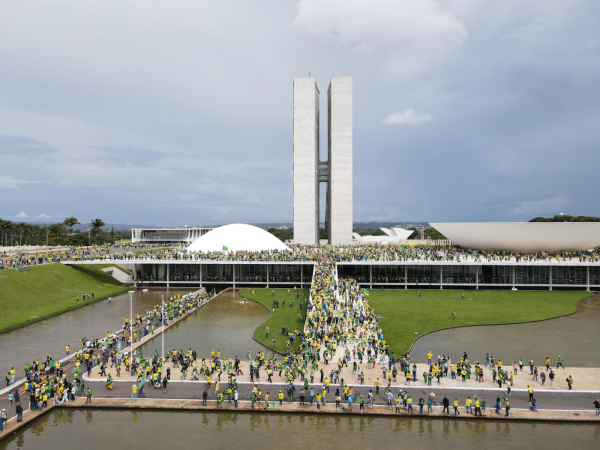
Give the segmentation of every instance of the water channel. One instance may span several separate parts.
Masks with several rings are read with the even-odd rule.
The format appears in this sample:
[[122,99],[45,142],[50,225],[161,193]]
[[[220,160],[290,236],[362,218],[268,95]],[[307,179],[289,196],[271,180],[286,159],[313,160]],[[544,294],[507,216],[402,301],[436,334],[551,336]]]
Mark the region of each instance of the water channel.
[[575,367],[600,367],[600,347],[598,343],[598,333],[600,326],[600,295],[595,295],[578,302],[579,311],[573,315],[545,321],[521,324],[466,327],[439,331],[423,336],[416,341],[410,353],[413,360],[421,363],[426,362],[426,354],[431,350],[435,357],[443,353],[457,359],[466,351],[470,360],[484,361],[486,352],[510,365],[521,357],[525,364],[532,358],[540,367],[548,356],[554,363],[560,354],[563,358],[566,366]]
[[[244,303],[244,299],[237,294],[230,291],[226,291],[181,321],[168,328],[165,334],[165,351],[182,349],[186,351],[190,349],[196,350],[199,358],[209,358],[212,350],[220,350],[222,358],[239,356],[243,360],[249,351],[254,357],[257,352],[266,349],[262,345],[252,339],[253,331],[269,317],[269,311],[262,305],[253,301]],[[161,355],[161,337],[157,337],[140,347],[140,351],[146,356],[150,356],[156,351]]]
[[234,448],[270,450],[305,448],[350,449],[368,449],[388,447],[392,445],[418,449],[449,448],[528,449],[540,446],[551,449],[568,448],[574,449],[593,448],[600,444],[600,424],[562,424],[556,423],[473,421],[469,420],[335,416],[302,414],[269,414],[160,411],[86,410],[63,409],[45,414],[3,441],[0,446],[8,450],[30,448],[54,448],[59,446],[63,450],[79,449],[86,443],[104,443],[122,448],[168,448],[174,446],[179,449],[214,448]]
[[[113,332],[121,328],[125,317],[130,315],[130,306],[129,293],[114,296],[111,303],[106,299],[15,330],[0,334],[0,374],[5,375],[14,365],[19,379],[23,374],[22,368],[27,364],[37,359],[43,359],[49,354],[57,361],[65,356],[65,345],[69,344],[73,352],[79,347],[82,337],[95,338],[105,337],[106,332]],[[172,289],[151,289],[146,292],[135,290],[133,296],[133,312],[134,316],[138,313],[143,314],[156,304],[160,304],[162,295],[167,298],[176,294],[187,294],[190,290]]]

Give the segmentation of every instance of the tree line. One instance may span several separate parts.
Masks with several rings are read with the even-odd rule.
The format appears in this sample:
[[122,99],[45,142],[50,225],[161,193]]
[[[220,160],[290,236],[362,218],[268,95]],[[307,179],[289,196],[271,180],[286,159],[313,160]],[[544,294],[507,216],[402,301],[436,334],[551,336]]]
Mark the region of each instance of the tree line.
[[104,230],[105,222],[98,218],[91,220],[87,232],[78,230],[74,231],[73,226],[82,224],[74,217],[66,217],[63,222],[46,225],[31,224],[26,222],[16,222],[0,219],[0,246],[29,245],[39,245],[61,246],[65,245],[76,246],[84,246],[90,244],[97,244],[112,243],[119,240],[131,238],[131,232],[124,231]]

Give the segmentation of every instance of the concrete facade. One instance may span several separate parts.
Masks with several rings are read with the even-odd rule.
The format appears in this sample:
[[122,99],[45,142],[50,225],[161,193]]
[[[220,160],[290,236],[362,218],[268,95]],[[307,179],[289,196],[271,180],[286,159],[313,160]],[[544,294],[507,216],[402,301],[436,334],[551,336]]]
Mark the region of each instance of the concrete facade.
[[319,151],[319,91],[315,78],[295,78],[293,82],[293,173],[294,183],[293,192],[294,214],[294,244],[318,244],[319,220],[319,188],[318,173]]
[[328,143],[329,177],[327,201],[327,211],[328,215],[327,222],[330,244],[351,244],[353,227],[353,133],[352,118],[353,114],[352,99],[352,77],[332,77],[328,91]]
[[332,77],[328,91],[328,161],[319,161],[319,91],[314,78],[294,78],[293,134],[294,188],[294,244],[318,244],[320,183],[327,183],[325,225],[329,233],[329,244],[351,244],[353,225],[353,178],[352,77]]

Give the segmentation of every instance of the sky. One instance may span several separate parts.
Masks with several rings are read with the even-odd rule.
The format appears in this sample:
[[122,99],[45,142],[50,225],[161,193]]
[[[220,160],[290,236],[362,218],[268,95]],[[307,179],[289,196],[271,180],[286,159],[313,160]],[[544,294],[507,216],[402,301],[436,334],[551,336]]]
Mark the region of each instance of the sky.
[[162,226],[211,225],[239,222],[291,222],[293,218],[292,78],[314,75],[321,92],[321,150],[326,159],[327,89],[331,76],[353,76],[354,142],[354,221],[517,221],[562,213],[600,216],[597,183],[600,160],[600,4],[596,1],[366,0],[224,0],[220,1],[178,0],[6,0],[0,3],[0,219],[55,222],[72,215],[84,223],[98,216],[106,222]]

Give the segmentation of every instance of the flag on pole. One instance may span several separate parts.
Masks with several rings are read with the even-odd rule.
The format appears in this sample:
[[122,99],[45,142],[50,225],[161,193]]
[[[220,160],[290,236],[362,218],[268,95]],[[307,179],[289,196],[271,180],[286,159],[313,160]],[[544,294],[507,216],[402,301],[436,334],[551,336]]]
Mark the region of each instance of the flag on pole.
[[370,292],[366,289],[364,289],[364,294],[367,296],[371,295],[370,294]]
[[223,246],[223,251],[226,252],[228,251],[228,247],[227,246]]

